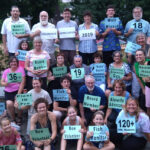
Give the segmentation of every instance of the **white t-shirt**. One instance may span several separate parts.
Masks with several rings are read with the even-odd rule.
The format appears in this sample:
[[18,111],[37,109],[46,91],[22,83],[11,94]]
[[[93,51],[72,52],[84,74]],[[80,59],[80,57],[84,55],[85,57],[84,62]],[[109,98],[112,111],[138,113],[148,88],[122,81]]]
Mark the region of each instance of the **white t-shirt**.
[[[42,50],[44,50],[48,52],[50,54],[55,52],[54,47],[54,40],[52,39],[42,39],[42,43],[43,41],[42,46]],[[48,30],[46,31],[50,30],[55,29],[55,25],[54,25],[50,23],[49,23],[45,26],[41,25],[41,23],[39,23],[35,24],[32,28],[31,33],[33,33],[38,30],[42,31],[41,32],[41,35],[44,31]]]
[[5,19],[2,26],[1,33],[3,35],[5,35],[6,33],[7,37],[7,43],[8,51],[11,53],[15,53],[18,49],[19,44],[21,41],[27,39],[25,38],[16,38],[12,33],[12,28],[11,30],[12,25],[23,24],[25,28],[25,34],[29,34],[30,32],[30,28],[28,22],[21,18],[18,19],[20,20],[14,21],[13,21],[11,17],[6,19]]
[[[35,92],[35,90],[33,89],[28,92],[29,93],[33,94],[32,95],[32,103],[33,103],[39,98],[45,98],[48,102],[48,104],[51,104],[52,102],[51,98],[48,92],[42,89],[41,90],[39,93]],[[28,116],[30,117],[36,112],[33,106],[32,105],[28,111]]]

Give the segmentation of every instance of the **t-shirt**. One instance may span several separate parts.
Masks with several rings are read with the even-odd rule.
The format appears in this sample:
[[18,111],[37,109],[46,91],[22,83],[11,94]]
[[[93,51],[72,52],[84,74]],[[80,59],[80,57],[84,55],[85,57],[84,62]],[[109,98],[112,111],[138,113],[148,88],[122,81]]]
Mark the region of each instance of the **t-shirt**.
[[[40,49],[47,51],[50,55],[50,53],[54,53],[55,52],[54,45],[54,40],[52,39],[42,39],[42,48]],[[31,30],[32,33],[38,30],[42,31],[41,32],[41,34],[39,35],[41,35],[47,31],[54,29],[55,29],[55,25],[54,25],[50,23],[49,23],[45,26],[41,25],[41,23],[39,23],[35,24],[32,28],[32,32]]]
[[[143,134],[146,133],[150,133],[150,120],[148,116],[143,112],[140,112],[139,115],[138,120],[136,122],[136,133],[132,134],[137,137],[142,137],[146,138],[147,137]],[[131,118],[136,116],[130,116],[129,113],[125,113],[125,112],[123,109],[119,114],[116,120],[116,121],[120,118],[124,118],[128,117]]]
[[84,95],[87,94],[94,96],[98,96],[102,98],[101,99],[100,105],[101,105],[105,106],[106,104],[106,97],[104,93],[99,87],[96,86],[95,85],[93,90],[92,93],[89,93],[88,89],[87,89],[86,85],[84,85],[80,88],[78,96],[78,101],[79,103],[83,103],[84,99]]
[[[31,51],[28,51],[26,55],[26,60],[27,58],[30,62],[29,67],[33,69],[33,61],[35,60],[44,59],[49,60],[50,58],[49,54],[45,51],[43,51],[38,55],[34,53],[34,50],[29,50]],[[47,72],[43,74],[39,75],[36,75],[28,71],[27,75],[28,73],[28,76],[34,77],[38,76],[36,77],[47,77]]]
[[1,146],[6,145],[17,145],[17,144],[22,142],[22,140],[18,132],[13,128],[11,128],[11,132],[10,136],[8,136],[4,135],[4,134],[2,130],[0,130],[0,144]]
[[[7,86],[6,85],[4,90],[7,92],[13,92],[19,90],[19,85],[20,87],[21,82],[18,82],[14,83],[9,83]],[[11,69],[9,68],[5,70],[4,71],[2,76],[2,80],[3,78],[5,82],[8,82],[7,75],[8,73],[12,73],[11,71]],[[21,73],[23,78],[25,75],[24,69],[22,67],[18,67],[16,71],[14,72],[13,73]]]
[[137,21],[137,20],[134,19],[130,21],[126,24],[125,31],[123,32],[127,33],[129,29],[133,28],[134,29],[130,36],[127,38],[127,40],[132,42],[135,43],[136,43],[136,35],[141,32],[142,32],[148,36],[150,36],[150,26],[148,22],[148,21],[141,19]]
[[[32,95],[32,103],[33,103],[39,98],[45,98],[48,102],[48,104],[51,104],[52,102],[51,98],[48,93],[48,92],[42,89],[41,90],[38,94],[34,89],[31,90],[27,93],[31,93]],[[36,112],[33,106],[32,105],[28,111],[28,116],[31,116]]]
[[[75,39],[76,38],[63,38],[65,39],[60,39],[60,50],[76,50]],[[66,20],[62,20],[57,23],[57,28],[59,31],[59,28],[64,28],[75,27],[75,31],[76,29],[76,32],[78,27],[76,22],[71,20],[68,22],[64,21]]]
[[12,17],[5,19],[2,26],[1,33],[3,35],[7,35],[7,43],[8,51],[11,53],[15,53],[17,51],[19,43],[23,40],[27,39],[25,38],[16,38],[12,33],[12,31],[11,26],[14,25],[19,25],[17,24],[22,25],[23,23],[25,30],[25,34],[29,34],[30,33],[30,29],[29,25],[26,20],[25,20],[21,18],[18,19],[20,20],[14,21],[13,22]]

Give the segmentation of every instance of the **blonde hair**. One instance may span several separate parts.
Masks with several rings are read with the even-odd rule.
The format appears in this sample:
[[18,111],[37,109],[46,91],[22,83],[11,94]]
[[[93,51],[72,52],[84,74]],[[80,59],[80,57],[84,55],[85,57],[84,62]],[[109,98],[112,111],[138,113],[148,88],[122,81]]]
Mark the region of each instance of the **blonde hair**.
[[141,112],[142,112],[139,106],[139,104],[137,100],[133,97],[129,97],[129,98],[126,102],[124,109],[124,110],[127,116],[128,111],[127,110],[127,105],[130,101],[134,101],[136,103],[137,107],[137,108],[135,112],[136,120],[138,120],[139,114]]

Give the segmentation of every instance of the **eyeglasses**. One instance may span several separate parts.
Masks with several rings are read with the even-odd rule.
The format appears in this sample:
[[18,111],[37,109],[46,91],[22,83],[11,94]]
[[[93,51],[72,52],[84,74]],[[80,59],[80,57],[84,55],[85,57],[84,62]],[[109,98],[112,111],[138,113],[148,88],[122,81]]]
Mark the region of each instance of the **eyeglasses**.
[[40,78],[38,77],[33,77],[33,80],[40,80]]

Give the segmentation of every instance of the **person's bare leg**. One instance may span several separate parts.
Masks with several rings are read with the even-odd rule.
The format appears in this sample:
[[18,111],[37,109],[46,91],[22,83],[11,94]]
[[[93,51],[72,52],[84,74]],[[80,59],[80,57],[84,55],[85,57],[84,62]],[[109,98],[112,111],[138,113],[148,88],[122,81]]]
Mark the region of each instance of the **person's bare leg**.
[[63,136],[62,134],[61,142],[61,146],[60,150],[66,150],[67,142],[63,137]]
[[82,150],[83,140],[83,134],[81,134],[81,139],[78,140],[77,145],[77,150]]
[[83,150],[100,150],[98,148],[91,144],[85,143],[83,146]]
[[13,101],[9,100],[7,100],[6,103],[8,112],[12,119],[13,120],[15,120],[15,112],[14,105]]
[[114,150],[115,149],[115,145],[111,142],[108,143],[103,145],[105,146],[104,147],[100,149],[103,150]]
[[44,146],[44,150],[51,150],[51,145],[47,145],[49,146]]

